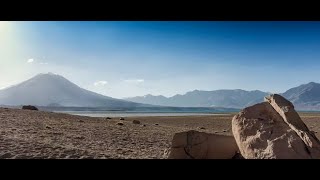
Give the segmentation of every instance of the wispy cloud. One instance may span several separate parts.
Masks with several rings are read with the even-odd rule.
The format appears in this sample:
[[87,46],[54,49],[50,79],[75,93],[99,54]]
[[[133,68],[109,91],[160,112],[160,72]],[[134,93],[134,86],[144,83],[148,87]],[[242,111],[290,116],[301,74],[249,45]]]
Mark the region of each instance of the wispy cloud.
[[27,60],[27,63],[33,64],[33,63],[41,65],[47,65],[50,63],[43,61],[36,60],[33,58],[31,58]]
[[35,60],[31,58],[27,60],[27,63],[33,63],[34,61]]
[[143,83],[144,81],[144,79],[126,79],[128,80],[124,80],[124,82],[129,83]]
[[108,82],[106,81],[98,81],[94,83],[94,86],[104,86],[108,84]]

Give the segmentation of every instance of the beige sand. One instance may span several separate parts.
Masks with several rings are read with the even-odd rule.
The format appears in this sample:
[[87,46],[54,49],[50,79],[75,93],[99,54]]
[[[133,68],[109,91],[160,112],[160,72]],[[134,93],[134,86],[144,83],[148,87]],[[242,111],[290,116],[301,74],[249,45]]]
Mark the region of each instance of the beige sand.
[[[50,158],[61,159],[70,158],[74,159],[83,158],[111,158],[116,159],[121,158],[150,159],[154,158],[159,159],[163,158],[164,150],[169,147],[174,133],[193,129],[200,131],[219,134],[231,135],[231,121],[233,114],[226,116],[199,116],[177,117],[135,117],[125,118],[122,126],[116,124],[120,121],[118,117],[110,119],[76,116],[59,113],[0,108],[0,159],[7,158]],[[320,114],[314,114],[306,113],[300,115],[311,130],[318,132],[320,127]],[[132,120],[139,120],[142,124],[133,124]],[[316,136],[319,138],[319,132]]]

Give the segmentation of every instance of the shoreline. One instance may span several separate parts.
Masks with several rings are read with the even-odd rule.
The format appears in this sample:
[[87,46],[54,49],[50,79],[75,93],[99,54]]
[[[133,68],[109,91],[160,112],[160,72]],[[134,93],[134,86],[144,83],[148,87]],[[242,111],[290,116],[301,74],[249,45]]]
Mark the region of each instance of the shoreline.
[[68,114],[81,116],[96,117],[168,117],[175,116],[173,117],[180,116],[180,117],[187,116],[228,116],[231,114],[227,113],[196,113],[176,112],[172,113],[162,112],[120,112],[116,113],[100,112],[90,112],[82,111],[84,112],[74,111],[54,111],[57,113],[64,113]]

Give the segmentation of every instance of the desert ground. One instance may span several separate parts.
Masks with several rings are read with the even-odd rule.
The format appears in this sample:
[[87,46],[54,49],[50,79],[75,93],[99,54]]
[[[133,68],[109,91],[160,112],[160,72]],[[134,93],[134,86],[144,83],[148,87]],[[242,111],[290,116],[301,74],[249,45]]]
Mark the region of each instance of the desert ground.
[[[124,159],[163,159],[165,150],[170,147],[172,138],[175,133],[189,130],[195,130],[212,133],[228,135],[232,135],[231,128],[231,119],[235,114],[216,116],[184,116],[162,117],[124,117],[124,121],[117,118],[108,119],[104,118],[97,118],[71,115],[60,113],[14,109],[0,108],[0,159],[28,159],[32,158],[41,159]],[[320,139],[320,113],[301,113],[299,114],[310,130],[316,132],[316,136]],[[140,121],[140,124],[133,124],[134,119]]]

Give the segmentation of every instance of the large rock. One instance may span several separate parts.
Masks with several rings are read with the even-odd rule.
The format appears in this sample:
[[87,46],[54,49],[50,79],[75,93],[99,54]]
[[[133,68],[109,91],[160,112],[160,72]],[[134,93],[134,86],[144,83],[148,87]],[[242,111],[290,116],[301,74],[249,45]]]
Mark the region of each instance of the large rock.
[[314,134],[307,127],[301,119],[297,112],[294,109],[294,107],[292,103],[281,96],[277,94],[275,94],[267,97],[265,97],[265,101],[269,102],[272,106],[280,115],[290,128],[296,132],[299,137],[303,140],[307,147],[310,152],[311,155],[317,154],[316,157],[319,157],[320,143],[320,142]]
[[294,105],[279,95],[271,95],[265,98],[266,102],[261,103],[248,107],[244,109],[232,119],[232,131],[237,144],[242,155],[246,159],[266,158],[275,159],[277,158],[282,159],[301,159],[320,158],[319,140],[312,134],[294,109]]
[[171,149],[167,153],[169,159],[231,159],[235,156],[238,151],[237,144],[232,136],[228,136],[212,134],[190,130],[192,131],[177,133],[173,137]]

